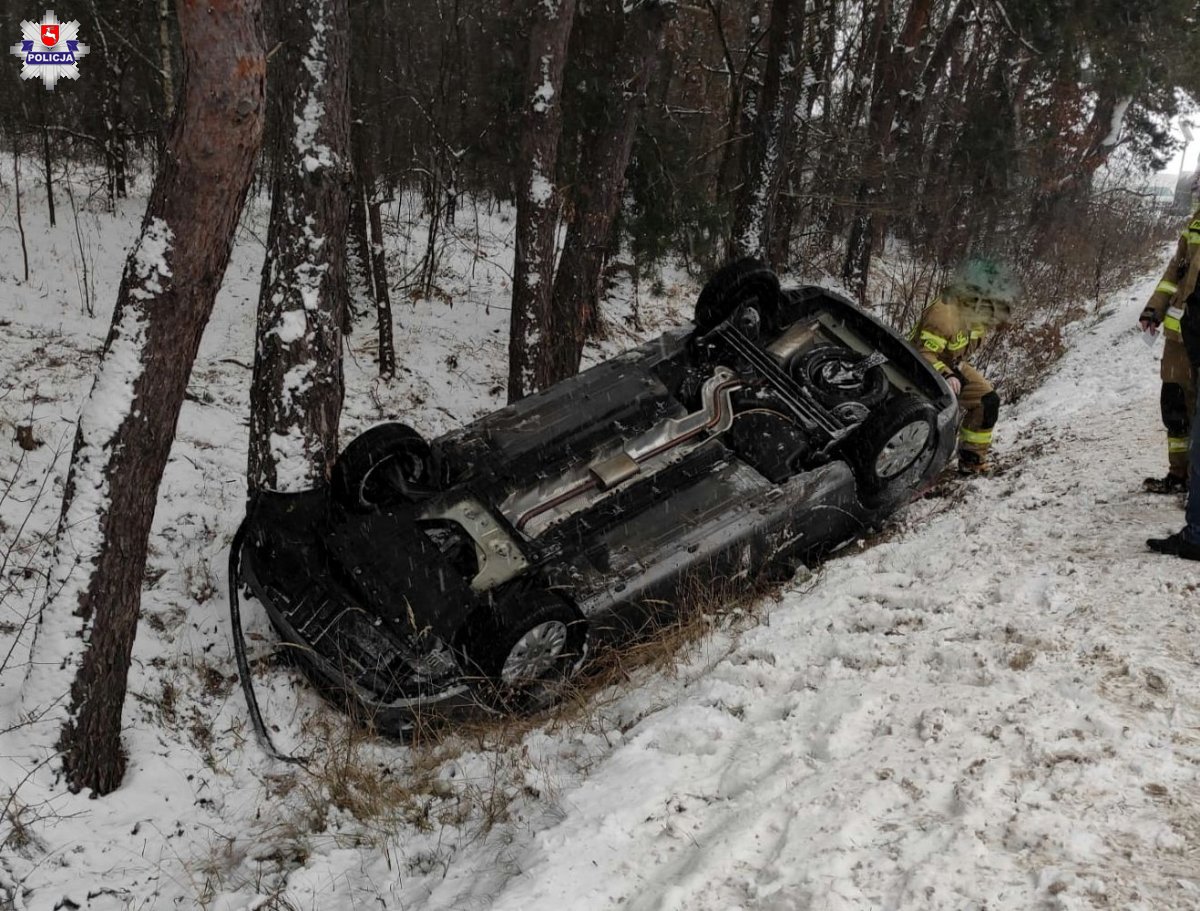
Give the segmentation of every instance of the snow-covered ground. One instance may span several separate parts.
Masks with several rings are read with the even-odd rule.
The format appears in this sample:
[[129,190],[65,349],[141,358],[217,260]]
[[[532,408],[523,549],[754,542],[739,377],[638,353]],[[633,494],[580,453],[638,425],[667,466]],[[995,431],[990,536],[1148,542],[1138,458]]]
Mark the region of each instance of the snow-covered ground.
[[[1140,478],[1163,469],[1156,361],[1130,328],[1155,281],[1150,277],[1112,298],[1095,320],[1072,330],[1069,352],[1045,387],[1003,413],[997,436],[1006,472],[915,503],[870,546],[851,546],[761,608],[761,622],[723,626],[681,654],[673,673],[638,669],[628,684],[596,694],[586,708],[508,731],[466,731],[411,748],[365,737],[313,695],[301,677],[270,660],[273,633],[257,605],[246,605],[248,634],[264,711],[282,747],[314,757],[308,770],[272,763],[254,741],[235,679],[223,561],[243,500],[249,365],[264,211],[260,204],[242,233],[194,377],[160,498],[125,717],[129,772],[120,790],[98,801],[50,788],[13,713],[23,669],[19,647],[0,669],[0,836],[0,899],[18,908],[571,909],[863,909],[1200,908],[1200,566],[1148,553],[1143,539],[1181,525],[1180,502],[1140,493]],[[22,284],[8,189],[0,188],[0,556],[16,540],[0,586],[0,657],[38,599],[37,574],[57,512],[71,435],[143,203],[83,217],[84,250],[96,264],[97,316],[81,314],[70,212],[53,231],[26,199],[33,280]],[[485,211],[448,253],[437,296],[397,305],[399,361],[408,368],[390,386],[374,381],[366,328],[348,360],[347,438],[370,421],[395,413],[436,433],[501,403],[509,289],[504,251],[512,225]],[[627,327],[628,303],[613,303],[616,349],[685,311],[695,286],[669,274],[660,295],[640,294],[641,330]],[[421,231],[394,235],[396,269],[418,259]],[[27,453],[10,440],[21,424],[47,445]]]

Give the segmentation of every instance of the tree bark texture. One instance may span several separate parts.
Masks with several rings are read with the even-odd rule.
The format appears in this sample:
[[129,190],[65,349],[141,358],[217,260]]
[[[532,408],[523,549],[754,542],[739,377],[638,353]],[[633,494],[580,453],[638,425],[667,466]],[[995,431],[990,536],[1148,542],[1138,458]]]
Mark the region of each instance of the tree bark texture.
[[226,0],[218,5],[179,0],[178,15],[184,50],[183,94],[147,208],[140,237],[126,263],[110,329],[92,390],[79,421],[56,544],[56,564],[24,695],[25,703],[57,699],[63,671],[74,673],[59,743],[68,786],[106,794],[120,783],[126,763],[120,745],[121,716],[132,646],[136,631],[148,539],[161,480],[194,358],[229,258],[234,231],[249,186],[262,134],[265,62],[257,0]]
[[367,203],[368,223],[370,234],[371,268],[375,293],[379,355],[378,359],[380,376],[386,378],[394,376],[396,369],[392,305],[391,306],[381,213],[381,199],[373,198]]
[[350,309],[343,327],[345,332],[350,332],[353,319],[375,309],[375,294],[371,266],[371,255],[367,232],[366,191],[362,182],[360,169],[356,164],[354,178],[352,183],[346,242],[346,270]]
[[875,212],[886,186],[886,176],[895,148],[897,108],[904,96],[911,92],[916,75],[915,55],[928,30],[933,0],[912,0],[898,41],[893,44],[888,37],[881,40],[876,57],[874,84],[869,114],[866,152],[860,170],[862,178],[856,194],[856,201],[843,269],[843,277],[861,300],[865,298],[866,288],[876,235],[881,232],[881,222],[876,219]]
[[349,241],[362,271],[362,287],[369,297],[376,315],[379,375],[386,379],[395,375],[396,367],[394,336],[394,319],[390,298],[383,233],[378,174],[375,164],[376,150],[369,147],[367,124],[363,118],[364,88],[360,80],[355,80],[352,73],[351,88],[351,148],[354,170],[353,201],[351,207]]
[[20,150],[16,132],[10,124],[9,128],[13,143],[13,172],[15,203],[15,213],[22,254],[24,278],[25,283],[29,283],[29,259],[25,232],[23,224],[20,178]]
[[171,7],[170,0],[157,0],[158,44],[163,102],[163,118],[168,121],[173,113],[175,98],[175,89],[174,68],[170,28],[170,17]]
[[675,9],[674,3],[657,0],[642,0],[626,12],[623,2],[611,3],[610,20],[617,17],[616,46],[612,53],[611,76],[599,86],[610,100],[604,117],[591,123],[581,141],[580,179],[575,189],[573,218],[569,224],[554,281],[551,305],[548,312],[543,384],[549,385],[578,372],[587,330],[595,318],[602,269],[613,226],[623,196],[626,172],[649,88],[663,45],[663,28]]
[[749,114],[754,110],[759,83],[759,45],[765,34],[761,28],[761,2],[756,2],[744,7],[735,7],[747,23],[744,29],[744,48],[743,61],[740,68],[736,63],[723,18],[723,6],[707,0],[728,80],[727,117],[723,139],[721,143],[716,188],[718,201],[730,198],[740,182],[746,139],[752,131],[752,118]]
[[52,166],[49,132],[49,125],[43,96],[38,95],[41,120],[42,157],[45,189],[48,211],[48,217],[51,228],[56,226],[56,216],[53,189]]
[[339,419],[342,405],[341,330],[347,305],[345,257],[351,179],[348,77],[349,27],[347,0],[325,0],[295,6],[278,0],[274,17],[283,45],[274,58],[278,70],[271,73],[272,98],[271,117],[278,125],[281,140],[275,157],[271,214],[258,310],[256,355],[252,385],[248,479],[251,494],[264,490],[291,492],[312,488],[326,481],[337,453]]
[[122,86],[125,67],[125,52],[123,47],[118,51],[106,54],[105,65],[107,82],[110,88],[105,94],[104,109],[105,134],[104,145],[108,183],[108,194],[110,202],[127,197],[125,129],[121,98]]
[[805,0],[773,0],[768,31],[768,58],[751,141],[744,160],[746,168],[736,207],[729,252],[731,256],[751,256],[765,261],[769,254],[778,198],[794,128],[794,108],[804,71],[799,52],[803,26]]
[[905,135],[907,145],[914,149],[920,148],[931,101],[936,96],[938,87],[944,77],[953,49],[963,36],[968,24],[968,14],[973,11],[975,0],[958,0],[947,16],[938,39],[924,60],[920,62],[921,75],[916,79],[914,90],[905,94],[897,103],[897,119]]
[[562,80],[576,4],[575,0],[544,0],[533,5],[530,14],[529,64],[526,79],[526,105],[520,143],[522,170],[518,185],[516,243],[510,325],[508,399],[511,403],[547,385],[546,353],[553,280],[555,232],[559,201],[555,185],[559,144],[562,127]]
[[107,28],[94,0],[91,4],[93,14],[92,24],[102,51],[101,81],[103,85],[101,108],[102,112],[103,132],[101,139],[105,161],[107,192],[110,206],[114,205],[117,198],[126,196],[126,154],[121,94],[127,52],[123,44],[118,50],[108,42]]

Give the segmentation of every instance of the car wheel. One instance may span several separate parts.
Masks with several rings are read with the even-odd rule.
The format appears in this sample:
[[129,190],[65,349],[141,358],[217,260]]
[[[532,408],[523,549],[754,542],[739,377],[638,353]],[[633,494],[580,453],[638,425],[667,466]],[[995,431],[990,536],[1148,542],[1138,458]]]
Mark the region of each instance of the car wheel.
[[882,366],[877,365],[864,370],[858,369],[867,356],[850,349],[832,345],[823,346],[798,354],[788,366],[792,376],[809,387],[820,402],[830,408],[850,402],[856,402],[872,409],[886,398],[890,385]]
[[926,464],[936,448],[937,436],[936,424],[937,412],[931,404],[918,396],[909,394],[899,397],[870,416],[851,437],[847,445],[846,456],[854,469],[864,498],[873,502],[887,499],[913,483],[912,468]]
[[425,500],[438,492],[437,476],[430,446],[415,430],[401,423],[389,423],[372,427],[354,439],[339,456],[333,468],[331,481],[334,498],[348,509],[361,512]]
[[566,678],[582,657],[586,641],[587,623],[576,609],[549,592],[525,594],[514,601],[506,616],[496,616],[475,624],[466,644],[467,663],[509,706],[527,708],[544,701],[545,685]]
[[730,263],[720,269],[711,277],[702,290],[697,301],[694,320],[697,334],[705,334],[737,312],[742,307],[754,312],[759,323],[773,325],[778,312],[780,289],[779,280],[770,269],[755,259],[745,258]]

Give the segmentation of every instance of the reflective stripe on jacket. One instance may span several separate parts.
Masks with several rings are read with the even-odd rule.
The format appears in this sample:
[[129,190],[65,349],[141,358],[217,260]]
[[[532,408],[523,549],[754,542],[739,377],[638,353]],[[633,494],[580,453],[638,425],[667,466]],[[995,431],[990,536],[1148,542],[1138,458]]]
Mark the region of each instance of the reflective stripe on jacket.
[[985,327],[970,324],[961,308],[955,304],[937,299],[924,310],[916,327],[910,332],[909,337],[924,359],[940,373],[947,376],[952,374],[959,363],[965,360],[978,349],[986,333]]
[[1188,299],[1196,288],[1200,267],[1200,209],[1196,210],[1179,238],[1176,251],[1149,300],[1142,314],[1143,319],[1149,318],[1161,325],[1165,335],[1179,340],[1182,319],[1186,309]]

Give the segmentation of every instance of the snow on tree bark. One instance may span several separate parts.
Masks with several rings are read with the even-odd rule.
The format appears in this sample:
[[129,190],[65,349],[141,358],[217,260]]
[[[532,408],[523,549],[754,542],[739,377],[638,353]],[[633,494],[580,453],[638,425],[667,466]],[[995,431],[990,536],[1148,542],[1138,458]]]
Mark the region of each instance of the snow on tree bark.
[[757,109],[751,146],[745,159],[746,171],[736,208],[730,247],[730,256],[751,256],[765,260],[770,249],[777,202],[794,125],[794,113],[801,77],[799,50],[803,24],[805,0],[774,0],[768,31],[768,56],[761,95]]
[[769,245],[766,252],[767,262],[785,269],[790,258],[793,230],[803,208],[801,187],[806,172],[811,170],[808,159],[813,136],[814,110],[821,96],[823,83],[834,51],[833,30],[827,25],[832,11],[832,0],[810,0],[806,13],[801,55],[803,72],[799,79],[799,89],[793,115],[793,136],[789,143],[791,147],[781,179],[779,199],[776,208]]
[[380,376],[387,378],[395,376],[396,366],[393,326],[393,314],[388,287],[388,279],[381,209],[382,201],[374,195],[367,206],[368,222],[370,237],[370,265],[375,293],[379,355],[378,359]]
[[512,307],[510,322],[508,398],[511,403],[544,386],[545,352],[551,302],[558,195],[554,185],[562,123],[562,80],[576,4],[574,0],[543,0],[532,5],[530,28],[530,61],[526,80],[527,102],[520,142],[522,170],[519,181]]
[[[376,297],[371,266],[371,250],[368,238],[366,203],[367,193],[363,149],[363,124],[356,114],[354,81],[352,77],[350,86],[351,100],[350,144],[353,170],[347,232],[346,270],[349,301],[355,317],[375,308]],[[345,326],[348,332],[352,321],[348,315]]]
[[357,175],[352,183],[347,231],[346,260],[346,273],[349,309],[343,327],[344,334],[351,331],[353,318],[376,309],[373,278],[370,267],[371,258],[367,232],[367,220],[364,189]]
[[347,0],[323,0],[301,6],[280,3],[275,13],[285,44],[277,59],[280,70],[272,75],[272,89],[279,88],[271,113],[283,138],[274,162],[272,210],[259,300],[256,355],[252,387],[248,477],[250,491],[296,492],[324,483],[336,457],[343,384],[340,358],[341,332],[347,300],[345,259],[350,187],[348,70],[349,24]]
[[[111,326],[92,389],[79,421],[56,543],[55,566],[21,699],[27,712],[40,716],[44,732],[63,722],[58,745],[69,786],[107,794],[121,782],[125,763],[120,744],[121,714],[138,617],[148,538],[162,477],[194,358],[229,258],[234,230],[248,189],[262,135],[265,59],[257,0],[230,0],[215,6],[179,3],[178,14],[184,52],[183,92],[138,240],[126,263]],[[72,676],[68,699],[62,698]]]
[[169,119],[173,112],[175,97],[174,71],[170,30],[170,0],[157,0],[158,38],[158,48],[161,76],[161,84],[163,100],[163,117]]

